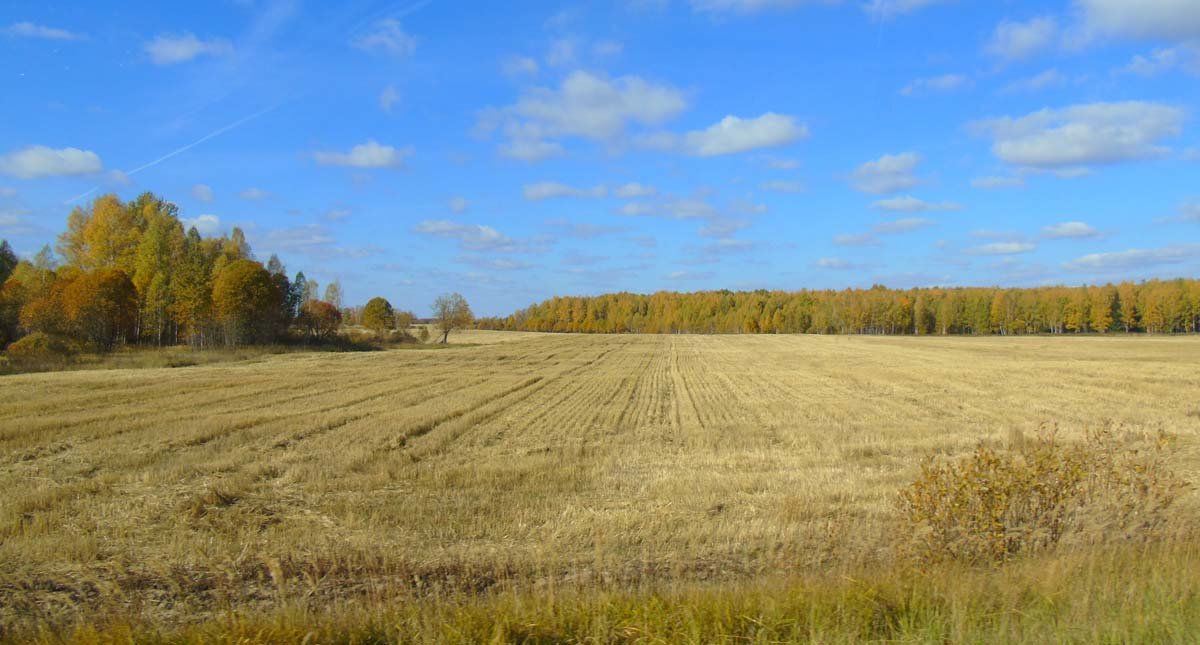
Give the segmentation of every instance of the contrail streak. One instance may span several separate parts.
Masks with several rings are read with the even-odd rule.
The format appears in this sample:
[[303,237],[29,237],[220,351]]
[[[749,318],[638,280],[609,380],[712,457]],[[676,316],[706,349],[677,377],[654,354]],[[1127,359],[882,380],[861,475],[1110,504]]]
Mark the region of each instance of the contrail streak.
[[[156,159],[123,173],[127,176],[133,175],[141,171],[159,164],[200,144],[240,126],[279,107],[280,104],[275,104],[220,128],[188,144],[174,150]],[[100,187],[96,186],[91,189],[79,195],[65,201],[64,204],[69,204],[85,197],[97,191]]]

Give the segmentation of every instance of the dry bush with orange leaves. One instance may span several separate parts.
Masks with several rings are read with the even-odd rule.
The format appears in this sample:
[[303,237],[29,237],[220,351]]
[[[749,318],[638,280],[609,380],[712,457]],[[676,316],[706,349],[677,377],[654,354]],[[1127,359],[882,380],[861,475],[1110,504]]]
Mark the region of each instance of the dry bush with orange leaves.
[[1032,440],[1016,432],[1007,451],[980,445],[973,454],[950,463],[926,462],[916,480],[898,495],[902,520],[918,557],[935,560],[998,561],[1061,544],[1144,540],[1158,536],[1170,518],[1168,510],[1187,485],[1171,467],[1167,456],[1168,436],[1160,431],[1155,434],[1133,432],[1109,426],[1088,430],[1082,442],[1060,441],[1057,426],[1043,425]]

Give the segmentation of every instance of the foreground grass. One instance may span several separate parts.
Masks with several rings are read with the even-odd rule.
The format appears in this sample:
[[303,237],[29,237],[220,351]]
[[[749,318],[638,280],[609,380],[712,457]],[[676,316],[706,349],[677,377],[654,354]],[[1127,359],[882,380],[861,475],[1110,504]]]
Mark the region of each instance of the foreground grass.
[[[1105,556],[1081,550],[995,569],[940,568],[919,574],[881,551],[894,542],[897,493],[918,476],[923,459],[961,457],[1052,420],[1072,442],[1087,428],[1113,426],[1167,437],[1171,466],[1189,482],[1200,481],[1200,340],[1193,338],[1039,339],[936,339],[772,337],[581,337],[475,333],[452,336],[450,350],[288,354],[185,369],[142,369],[18,375],[0,378],[0,634],[18,642],[44,628],[44,638],[122,640],[122,630],[136,630],[132,640],[289,640],[317,629],[310,642],[388,640],[488,640],[498,628],[500,640],[721,640],[741,636],[803,640],[926,639],[955,628],[950,640],[1029,639],[1057,628],[1064,639],[1124,641],[1147,640],[1150,630],[1192,626],[1196,553],[1182,541],[1165,551]],[[1192,488],[1169,511],[1182,527],[1196,528],[1200,497]]]
[[733,584],[679,584],[640,590],[542,588],[485,595],[359,602],[333,606],[297,603],[264,613],[232,612],[187,627],[118,616],[70,628],[7,634],[10,642],[331,643],[641,642],[738,643],[819,642],[1089,643],[1192,642],[1200,630],[1200,553],[1193,542],[1050,554],[987,569],[949,565],[925,568],[910,565],[848,571],[800,579],[779,576]]

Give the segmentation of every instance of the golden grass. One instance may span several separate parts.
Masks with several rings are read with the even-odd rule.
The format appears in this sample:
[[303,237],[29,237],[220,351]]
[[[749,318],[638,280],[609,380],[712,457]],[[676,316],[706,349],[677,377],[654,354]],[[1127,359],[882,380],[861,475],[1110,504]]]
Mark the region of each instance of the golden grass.
[[[66,626],[134,616],[166,627],[220,619],[230,610],[268,615],[291,607],[415,607],[476,594],[612,593],[630,604],[663,585],[720,583],[750,586],[761,580],[879,566],[891,536],[897,491],[914,478],[926,456],[967,454],[982,441],[1001,445],[1014,428],[1031,433],[1040,422],[1057,422],[1067,435],[1105,423],[1169,434],[1178,471],[1193,482],[1200,467],[1200,338],[901,338],[762,336],[558,336],[471,332],[453,336],[446,350],[266,356],[253,361],[190,367],[17,375],[0,378],[0,635],[43,625]],[[1189,528],[1200,504],[1192,491],[1173,507]]]

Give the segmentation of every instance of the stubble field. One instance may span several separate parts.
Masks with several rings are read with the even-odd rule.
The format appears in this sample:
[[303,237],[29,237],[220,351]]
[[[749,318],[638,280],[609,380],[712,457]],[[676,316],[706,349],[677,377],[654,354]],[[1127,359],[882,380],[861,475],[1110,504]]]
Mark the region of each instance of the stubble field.
[[[317,617],[374,606],[402,612],[435,602],[494,616],[502,609],[465,609],[475,602],[500,602],[522,616],[522,598],[594,593],[693,593],[681,585],[742,585],[875,567],[893,535],[896,492],[916,476],[923,459],[966,454],[982,442],[1001,445],[1016,431],[1033,434],[1041,423],[1057,424],[1065,438],[1104,424],[1167,432],[1178,471],[1192,482],[1200,477],[1200,340],[1192,338],[909,338],[776,336],[572,336],[470,332],[454,339],[461,346],[349,354],[288,354],[239,363],[189,367],[20,375],[0,378],[0,637],[31,633],[30,628],[99,629],[118,623],[161,635],[207,621],[238,635],[230,615],[279,616],[251,636],[288,641],[296,616]],[[443,631],[454,619],[438,615],[408,624],[413,640],[473,640],[469,632]],[[1200,509],[1194,490],[1174,506],[1186,526]],[[623,635],[616,620],[562,634]],[[1195,580],[1195,559],[1171,574]],[[1175,590],[1197,602],[1196,587]]]

